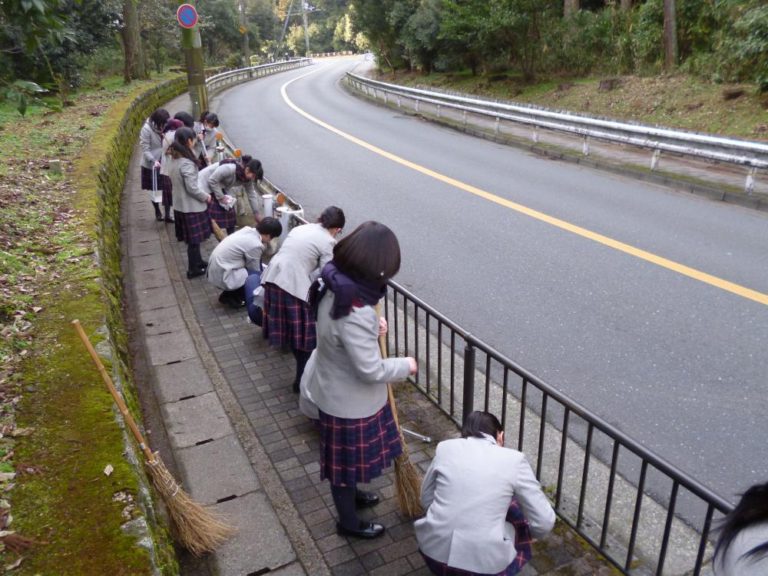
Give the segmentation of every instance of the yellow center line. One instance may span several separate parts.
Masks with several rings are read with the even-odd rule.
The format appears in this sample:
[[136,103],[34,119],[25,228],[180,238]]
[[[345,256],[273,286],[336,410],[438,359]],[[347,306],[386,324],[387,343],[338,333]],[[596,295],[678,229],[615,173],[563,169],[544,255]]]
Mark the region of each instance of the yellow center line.
[[444,183],[499,205],[582,237],[593,241],[696,280],[764,305],[768,305],[768,294],[751,289],[679,263],[549,215],[501,197],[489,192],[432,170],[403,158],[369,143],[343,131],[313,116],[297,106],[287,95],[287,87],[292,83],[318,71],[317,69],[287,82],[281,88],[281,93],[284,100],[292,109],[310,121],[351,142],[387,159]]

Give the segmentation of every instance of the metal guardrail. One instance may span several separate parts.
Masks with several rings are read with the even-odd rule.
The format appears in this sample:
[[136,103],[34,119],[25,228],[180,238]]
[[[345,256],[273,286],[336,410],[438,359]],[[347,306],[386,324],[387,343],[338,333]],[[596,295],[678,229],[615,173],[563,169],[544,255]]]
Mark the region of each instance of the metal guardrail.
[[[711,549],[709,537],[714,515],[728,513],[733,505],[596,415],[471,334],[395,282],[390,282],[391,296],[385,301],[385,312],[390,328],[387,342],[393,355],[415,356],[420,369],[412,379],[414,385],[460,426],[465,416],[477,407],[498,414],[511,440],[516,430],[517,448],[529,457],[543,486],[551,493],[557,514],[625,574],[699,574]],[[631,518],[629,523],[614,517]]]
[[227,71],[210,77],[206,79],[206,85],[209,93],[213,94],[237,84],[259,78],[264,76],[305,66],[312,64],[312,58],[299,58],[290,60]]
[[768,168],[768,144],[691,132],[673,130],[639,124],[620,122],[518,104],[511,104],[417,89],[373,80],[348,72],[345,77],[350,85],[370,96],[377,97],[380,92],[387,104],[389,95],[395,96],[398,107],[402,106],[402,98],[413,99],[416,113],[421,103],[433,105],[439,118],[443,107],[462,112],[464,124],[468,113],[496,120],[494,131],[497,135],[502,121],[532,126],[531,140],[535,143],[539,140],[538,129],[543,129],[580,136],[584,139],[582,149],[583,155],[589,155],[589,138],[653,150],[650,165],[652,170],[656,169],[662,151],[714,161],[744,166],[748,168],[744,189],[747,194],[753,193],[756,170]]

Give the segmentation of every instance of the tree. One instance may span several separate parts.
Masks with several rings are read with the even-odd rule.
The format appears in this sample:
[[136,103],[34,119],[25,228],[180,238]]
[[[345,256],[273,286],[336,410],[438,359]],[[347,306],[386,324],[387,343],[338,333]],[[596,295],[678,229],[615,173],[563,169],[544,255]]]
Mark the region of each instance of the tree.
[[486,46],[484,29],[490,18],[490,8],[488,0],[471,0],[467,1],[447,0],[443,4],[443,11],[439,38],[445,41],[447,49],[456,56],[460,57],[464,64],[470,68],[472,75],[476,75],[480,67],[485,62],[484,55]]
[[421,0],[415,11],[407,20],[401,32],[401,42],[409,56],[412,63],[421,68],[424,73],[431,73],[441,48],[439,36],[440,30],[440,19],[441,13],[440,8],[441,0]]
[[564,0],[563,7],[563,13],[566,18],[579,11],[580,7],[580,3],[579,0]]
[[122,21],[122,26],[120,30],[123,45],[124,55],[124,71],[123,75],[124,81],[127,84],[134,80],[144,79],[148,78],[148,76],[142,51],[142,47],[139,23],[139,17],[136,0],[123,0]]
[[677,66],[678,60],[677,17],[676,10],[676,0],[664,0],[664,16],[663,33],[664,57],[665,69],[671,70]]

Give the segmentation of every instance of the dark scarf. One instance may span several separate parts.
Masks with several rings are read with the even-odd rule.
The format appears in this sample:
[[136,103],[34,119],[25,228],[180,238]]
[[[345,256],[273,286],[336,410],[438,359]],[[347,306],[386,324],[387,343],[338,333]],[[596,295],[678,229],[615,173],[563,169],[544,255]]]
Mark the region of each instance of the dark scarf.
[[335,294],[335,299],[331,314],[332,319],[337,319],[347,316],[350,312],[353,306],[376,305],[386,292],[386,285],[379,287],[351,278],[336,267],[335,263],[332,261],[325,265],[321,273],[322,288],[319,281],[315,282],[310,291],[310,304],[316,313],[320,301],[328,289]]
[[237,160],[233,158],[228,158],[219,162],[219,165],[228,164],[235,164],[236,168],[236,177],[238,181],[242,182],[246,181],[246,177],[244,168],[241,163]]

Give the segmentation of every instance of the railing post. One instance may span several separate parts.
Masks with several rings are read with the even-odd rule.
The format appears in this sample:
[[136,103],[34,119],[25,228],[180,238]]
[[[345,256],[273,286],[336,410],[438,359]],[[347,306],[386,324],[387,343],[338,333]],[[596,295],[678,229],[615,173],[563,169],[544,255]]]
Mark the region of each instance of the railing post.
[[465,422],[469,414],[473,411],[475,374],[475,362],[476,350],[471,344],[467,341],[464,352],[464,367],[463,398],[462,423]]
[[752,166],[750,169],[747,176],[745,184],[745,192],[748,196],[753,194],[755,181],[756,167]]
[[586,135],[584,135],[583,142],[582,151],[583,155],[588,156],[590,153],[589,137]]
[[657,169],[660,157],[661,151],[660,149],[655,149],[653,153],[650,165],[650,168],[653,172]]

